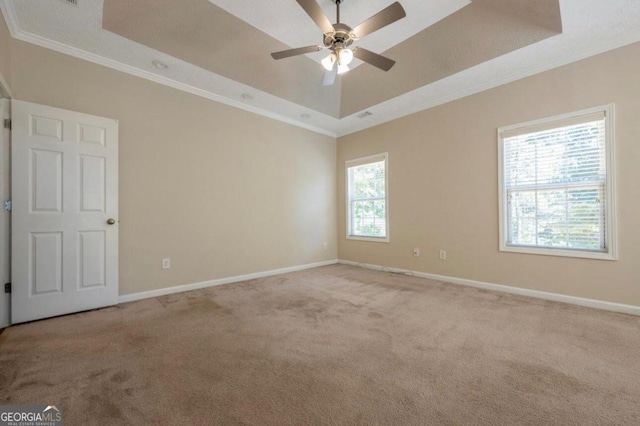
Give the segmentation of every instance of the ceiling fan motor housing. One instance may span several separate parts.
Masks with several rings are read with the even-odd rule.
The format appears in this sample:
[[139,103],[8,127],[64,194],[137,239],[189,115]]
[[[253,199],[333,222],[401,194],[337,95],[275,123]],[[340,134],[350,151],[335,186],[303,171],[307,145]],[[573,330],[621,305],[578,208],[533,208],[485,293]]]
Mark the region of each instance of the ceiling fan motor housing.
[[325,34],[323,39],[324,45],[332,50],[337,49],[343,48],[347,48],[353,43],[354,39],[351,28],[344,24],[338,23],[334,25],[334,32]]

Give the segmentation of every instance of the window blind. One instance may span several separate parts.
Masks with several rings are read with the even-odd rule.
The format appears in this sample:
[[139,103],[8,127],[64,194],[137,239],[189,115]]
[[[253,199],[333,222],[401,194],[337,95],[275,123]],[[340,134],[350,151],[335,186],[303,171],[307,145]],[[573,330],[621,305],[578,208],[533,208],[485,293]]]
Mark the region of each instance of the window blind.
[[548,126],[513,130],[502,135],[503,139],[504,188],[506,192],[507,244],[511,245],[596,251],[605,251],[607,247],[607,232],[605,228],[607,211],[605,190],[607,186],[605,120],[604,114],[591,114],[562,122],[554,122],[555,126]]

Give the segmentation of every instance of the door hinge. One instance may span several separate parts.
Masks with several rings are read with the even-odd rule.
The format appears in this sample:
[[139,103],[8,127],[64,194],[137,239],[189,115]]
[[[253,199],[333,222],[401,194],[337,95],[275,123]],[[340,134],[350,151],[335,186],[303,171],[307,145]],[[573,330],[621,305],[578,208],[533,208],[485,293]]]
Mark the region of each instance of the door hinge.
[[12,210],[12,201],[10,200],[5,200],[4,203],[4,210],[8,212],[11,212]]
[[11,283],[5,283],[4,288],[4,292],[7,293],[11,293],[12,287]]
[[4,119],[4,124],[3,124],[5,129],[7,129],[11,130],[12,128],[12,123],[11,119]]

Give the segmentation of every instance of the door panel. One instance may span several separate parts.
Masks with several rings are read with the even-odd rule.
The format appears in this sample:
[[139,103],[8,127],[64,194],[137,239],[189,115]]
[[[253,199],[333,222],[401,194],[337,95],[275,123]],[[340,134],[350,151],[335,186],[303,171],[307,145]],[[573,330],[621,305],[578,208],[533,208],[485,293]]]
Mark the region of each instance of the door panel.
[[106,140],[105,136],[106,134],[106,129],[101,127],[97,127],[84,124],[80,124],[79,127],[80,131],[79,134],[79,138],[80,143],[96,144],[98,145],[105,146]]
[[[118,293],[117,245],[118,241],[117,218],[118,210],[117,180],[118,166],[118,126],[115,120],[14,100],[12,104],[13,133],[12,138],[12,195],[13,199],[12,254],[12,322],[17,323],[116,304]],[[117,220],[113,226],[106,223],[109,217]]]
[[35,213],[62,213],[62,160],[63,156],[62,152],[31,149],[31,160],[29,166],[31,172],[29,189],[30,193],[31,207],[30,212]]
[[106,158],[102,157],[88,156],[80,156],[80,180],[79,184],[80,190],[80,210],[83,212],[104,212],[106,201],[105,185],[106,181]]
[[63,133],[62,134],[63,125],[63,121],[49,117],[42,117],[34,115],[31,115],[29,133],[32,136],[48,138],[52,138],[58,141],[62,141]]
[[62,232],[49,232],[47,233],[30,233],[31,237],[29,255],[31,256],[30,267],[30,296],[36,296],[54,293],[62,293]]
[[79,233],[79,258],[78,262],[80,269],[80,278],[79,287],[82,289],[86,288],[103,287],[106,285],[106,275],[105,277],[106,263],[105,253],[106,237],[104,231],[83,231]]

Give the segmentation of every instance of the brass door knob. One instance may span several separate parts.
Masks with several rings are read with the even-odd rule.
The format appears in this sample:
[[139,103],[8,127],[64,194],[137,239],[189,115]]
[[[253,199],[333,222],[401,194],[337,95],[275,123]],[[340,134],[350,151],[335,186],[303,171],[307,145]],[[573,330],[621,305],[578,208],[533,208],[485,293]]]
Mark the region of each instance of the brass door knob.
[[116,223],[115,219],[111,218],[110,218],[107,220],[107,224],[110,225],[114,225]]

